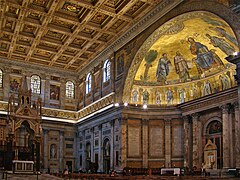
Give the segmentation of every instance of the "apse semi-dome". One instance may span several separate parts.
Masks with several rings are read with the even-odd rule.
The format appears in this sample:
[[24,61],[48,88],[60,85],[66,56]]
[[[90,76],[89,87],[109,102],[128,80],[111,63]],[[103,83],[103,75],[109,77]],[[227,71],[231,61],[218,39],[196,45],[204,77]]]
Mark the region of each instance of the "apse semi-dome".
[[167,22],[160,27],[146,40],[137,53],[133,61],[126,80],[123,95],[123,101],[138,104],[173,105],[181,103],[225,90],[236,85],[233,75],[235,74],[235,66],[224,59],[228,56],[239,50],[236,38],[230,26],[222,19],[214,14],[203,11],[191,12],[178,16]]

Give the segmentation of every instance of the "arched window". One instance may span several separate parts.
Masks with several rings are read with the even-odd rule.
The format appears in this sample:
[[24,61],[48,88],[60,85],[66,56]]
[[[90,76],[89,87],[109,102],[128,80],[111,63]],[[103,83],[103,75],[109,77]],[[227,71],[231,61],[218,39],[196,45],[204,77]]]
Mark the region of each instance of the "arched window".
[[3,87],[3,73],[1,69],[0,70],[0,87]]
[[40,94],[41,92],[41,80],[39,76],[37,75],[32,75],[31,78],[31,87],[32,93],[36,94]]
[[106,82],[110,80],[110,61],[108,60],[106,60],[104,64],[103,73],[103,82]]
[[70,81],[67,81],[66,84],[66,97],[69,98],[74,98],[74,89],[75,91],[74,87],[74,83]]
[[92,77],[90,73],[87,75],[86,82],[86,94],[90,93],[91,91]]

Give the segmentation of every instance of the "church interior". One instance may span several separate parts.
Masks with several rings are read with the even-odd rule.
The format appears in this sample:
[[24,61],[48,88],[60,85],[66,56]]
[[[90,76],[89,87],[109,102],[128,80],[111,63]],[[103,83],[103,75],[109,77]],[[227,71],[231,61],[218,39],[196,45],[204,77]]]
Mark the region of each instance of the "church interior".
[[240,116],[239,112],[240,88],[240,2],[236,0],[203,0],[171,0],[5,0],[0,2],[0,167],[15,171],[35,171],[61,173],[66,169],[72,172],[96,172],[107,173],[111,170],[121,171],[125,168],[180,168],[199,169],[203,168],[215,170],[234,168],[240,168]]

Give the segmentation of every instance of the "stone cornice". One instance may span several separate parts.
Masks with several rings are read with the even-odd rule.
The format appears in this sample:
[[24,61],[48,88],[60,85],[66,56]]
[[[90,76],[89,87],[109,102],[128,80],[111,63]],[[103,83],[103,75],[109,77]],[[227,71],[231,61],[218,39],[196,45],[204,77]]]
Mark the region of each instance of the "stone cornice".
[[214,108],[218,108],[223,105],[237,101],[238,97],[238,92],[237,87],[236,87],[208,96],[202,97],[198,99],[193,100],[177,106],[178,107],[182,110],[182,115],[184,116],[203,111]]
[[[103,51],[95,58],[82,70],[81,69],[81,74],[84,75],[88,72],[91,67],[95,67],[97,65],[104,59],[106,59],[114,52],[118,50],[133,39],[134,38],[159,19],[161,18],[167,13],[175,7],[184,1],[185,0],[164,0],[159,4],[157,5],[155,9],[154,9],[146,15],[124,34],[121,36],[115,41],[107,48]],[[82,77],[80,74],[80,78]]]

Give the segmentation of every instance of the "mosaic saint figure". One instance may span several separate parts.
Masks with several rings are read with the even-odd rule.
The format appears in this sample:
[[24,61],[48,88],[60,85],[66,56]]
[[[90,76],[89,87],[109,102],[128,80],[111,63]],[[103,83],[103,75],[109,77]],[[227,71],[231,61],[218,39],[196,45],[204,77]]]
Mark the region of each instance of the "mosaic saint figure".
[[184,103],[185,102],[186,94],[184,90],[182,89],[179,90],[180,103]]
[[193,38],[189,37],[188,40],[190,44],[190,50],[193,55],[196,55],[196,58],[194,60],[198,66],[202,69],[207,70],[211,68],[214,62],[218,64],[220,64],[223,62],[220,62],[221,60],[214,52],[209,50],[207,46],[204,45],[199,42],[196,42]]
[[162,96],[162,95],[158,90],[156,93],[156,104],[161,104]]
[[178,74],[181,81],[182,82],[184,82],[188,80],[189,78],[190,80],[189,71],[188,73],[189,68],[187,64],[187,62],[183,57],[179,51],[178,52],[177,50],[176,55],[174,58],[175,69],[177,74]]
[[148,103],[149,97],[149,93],[146,89],[143,93],[143,103]]
[[204,82],[203,89],[203,95],[205,95],[203,96],[208,95],[212,93],[211,86],[211,85],[209,81],[205,81],[207,82]]
[[166,93],[166,99],[167,97],[166,101],[167,99],[167,104],[173,104],[173,93],[171,89],[169,88]]
[[164,53],[160,59],[159,58],[158,65],[156,73],[156,77],[158,82],[166,82],[166,79],[169,73],[169,65],[171,65],[171,63],[169,59],[168,58],[166,53]]
[[220,75],[219,78],[222,86],[222,90],[226,90],[226,89],[230,88],[230,83],[226,75]]
[[138,91],[137,90],[133,90],[132,95],[132,102],[136,102],[134,103],[138,102]]
[[224,28],[217,27],[214,29],[218,34],[219,36],[224,37],[229,41],[233,43],[234,45],[238,46],[238,42],[237,42],[236,38],[227,33],[226,30],[222,29]]
[[222,38],[216,37],[217,36],[212,36],[208,34],[205,35],[210,39],[211,44],[215,47],[217,47],[227,55],[232,55],[235,51],[234,47],[227,42]]

